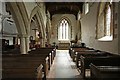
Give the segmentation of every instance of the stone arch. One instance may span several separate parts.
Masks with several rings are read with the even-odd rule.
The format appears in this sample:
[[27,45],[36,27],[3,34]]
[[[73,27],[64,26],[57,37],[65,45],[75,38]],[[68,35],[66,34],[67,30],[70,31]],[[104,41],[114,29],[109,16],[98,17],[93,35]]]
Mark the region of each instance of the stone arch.
[[38,12],[39,20],[40,18],[41,25],[42,37],[45,37],[45,26],[43,21],[45,20],[43,18],[41,12]]
[[35,16],[33,15],[37,14],[38,8],[38,6],[34,7],[34,8],[31,12],[30,16],[30,20],[29,21],[31,21],[31,19]]
[[27,27],[28,29],[28,22],[29,18],[28,20],[28,15],[25,7],[23,2],[18,2],[20,3],[16,2],[9,2],[5,3],[9,6],[9,10],[11,13],[16,25],[18,32],[18,36],[20,39],[20,46],[21,52],[22,54],[26,54],[27,52],[28,50],[29,52],[29,45],[28,32]]
[[[29,25],[30,27],[30,23],[32,19],[33,16],[34,18],[34,15],[37,15],[37,19],[40,19],[37,21],[40,21],[39,24],[41,26],[40,30],[41,29],[41,31],[45,31],[43,30],[42,29],[45,29],[43,28],[44,26],[43,22],[44,24],[43,19],[41,12],[39,10],[39,6],[36,6],[32,11],[30,15]],[[44,32],[42,32],[42,37],[43,35],[44,37]]]
[[[24,26],[26,25],[22,24],[23,22],[24,24],[22,17],[22,15],[21,15],[18,7],[16,2],[10,2],[6,4],[10,7],[9,8],[11,13],[16,25],[18,32],[19,35],[24,34],[26,34],[26,31]],[[16,10],[17,10],[17,11],[16,12]]]
[[72,25],[71,21],[68,17],[65,16],[61,17],[61,18],[58,23],[58,24],[64,19],[66,19],[70,25]]
[[[44,37],[45,37],[45,26],[43,20],[44,22],[41,12],[39,10],[39,6],[38,6],[34,7],[34,8],[31,13],[30,15],[29,26],[30,28],[31,21],[32,19],[36,14],[39,25],[39,31],[41,32],[41,36]],[[44,41],[43,39],[42,44],[44,44],[43,40]]]
[[25,6],[23,2],[18,2],[20,3],[16,2],[10,2],[6,3],[8,4],[10,8],[9,8],[12,14],[14,20],[17,25],[16,26],[20,35],[21,36],[26,35],[27,36],[29,31],[28,28],[28,22],[29,20],[27,12]]

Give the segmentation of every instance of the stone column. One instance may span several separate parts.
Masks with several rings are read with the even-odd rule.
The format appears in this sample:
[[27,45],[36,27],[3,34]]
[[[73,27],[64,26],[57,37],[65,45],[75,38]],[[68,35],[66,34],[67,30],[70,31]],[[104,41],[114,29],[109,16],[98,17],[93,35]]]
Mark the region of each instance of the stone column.
[[26,43],[25,38],[26,37],[20,37],[20,48],[21,54],[27,54],[26,50],[26,46],[25,41]]
[[42,37],[42,47],[45,47],[44,43],[44,39]]
[[29,38],[29,37],[24,38],[27,40],[25,40],[26,42],[26,52],[30,51],[29,46],[29,41],[30,43]]

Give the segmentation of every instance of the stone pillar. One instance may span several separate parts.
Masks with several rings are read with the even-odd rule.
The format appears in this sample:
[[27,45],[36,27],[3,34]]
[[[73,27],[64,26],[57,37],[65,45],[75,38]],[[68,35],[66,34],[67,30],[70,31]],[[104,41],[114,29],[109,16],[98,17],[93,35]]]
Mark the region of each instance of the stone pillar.
[[30,43],[29,38],[29,37],[24,38],[27,40],[25,40],[26,42],[26,52],[30,51],[29,46],[29,41]]
[[45,47],[44,43],[44,39],[42,37],[42,47]]
[[26,43],[25,38],[26,37],[20,37],[20,48],[21,54],[27,54],[26,50],[26,46],[25,41]]

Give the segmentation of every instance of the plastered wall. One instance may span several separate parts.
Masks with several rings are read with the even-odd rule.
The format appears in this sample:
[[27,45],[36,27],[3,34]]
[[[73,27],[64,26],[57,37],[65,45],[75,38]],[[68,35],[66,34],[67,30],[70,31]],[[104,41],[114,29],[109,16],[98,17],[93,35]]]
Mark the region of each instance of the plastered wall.
[[[82,33],[81,31],[82,35],[82,42],[85,42],[88,47],[91,47],[99,50],[111,52],[117,54],[118,54],[118,35],[112,40],[114,41],[104,42],[106,41],[102,42],[104,41],[97,41],[99,40],[95,39],[96,33],[95,31],[96,27],[97,11],[98,4],[96,1],[90,8],[90,9],[89,13],[83,16],[81,20],[81,27],[82,31],[81,29]],[[118,27],[115,31],[114,29],[114,33],[118,33],[117,30],[118,32]],[[119,44],[120,46],[120,43]]]
[[74,15],[70,14],[55,14],[57,15],[53,15],[52,20],[51,24],[52,22],[52,28],[51,29],[54,35],[51,36],[51,42],[50,40],[51,43],[55,42],[58,43],[59,42],[57,38],[57,33],[58,29],[57,31],[58,24],[63,17],[67,17],[68,18],[70,22],[70,26],[72,29],[71,33],[68,35],[71,37],[70,40],[74,40],[75,38],[76,33],[77,29],[76,18]]

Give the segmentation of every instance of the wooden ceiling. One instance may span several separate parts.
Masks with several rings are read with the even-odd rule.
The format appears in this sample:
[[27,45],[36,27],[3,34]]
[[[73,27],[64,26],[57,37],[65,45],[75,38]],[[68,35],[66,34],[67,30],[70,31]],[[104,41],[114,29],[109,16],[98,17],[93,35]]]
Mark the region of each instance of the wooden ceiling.
[[77,17],[78,12],[81,11],[82,13],[82,10],[83,2],[47,2],[45,3],[46,5],[46,9],[50,12],[51,16],[55,14],[73,14]]

